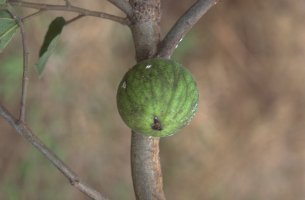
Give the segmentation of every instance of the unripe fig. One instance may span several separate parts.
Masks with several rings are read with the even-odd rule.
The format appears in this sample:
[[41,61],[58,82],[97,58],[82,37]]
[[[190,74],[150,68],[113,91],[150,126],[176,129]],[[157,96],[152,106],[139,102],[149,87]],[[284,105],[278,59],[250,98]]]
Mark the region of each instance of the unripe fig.
[[164,59],[149,59],[138,63],[127,72],[120,83],[117,92],[117,104],[118,110],[123,120],[132,130],[149,136],[162,137],[172,135],[189,123],[197,111],[199,94],[196,83],[189,71],[180,64],[172,60]]

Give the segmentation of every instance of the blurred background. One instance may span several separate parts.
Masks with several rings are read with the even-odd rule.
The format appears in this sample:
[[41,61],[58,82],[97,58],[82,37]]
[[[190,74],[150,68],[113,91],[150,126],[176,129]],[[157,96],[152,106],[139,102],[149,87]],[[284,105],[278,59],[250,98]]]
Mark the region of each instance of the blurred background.
[[[200,90],[200,101],[198,113],[189,126],[176,135],[161,140],[161,156],[164,179],[164,189],[169,200],[288,200],[305,200],[305,34],[305,1],[299,0],[223,0],[205,15],[189,34],[182,41],[173,58],[185,65],[194,75]],[[43,76],[39,78],[34,67],[48,25],[54,17],[61,15],[69,19],[76,15],[59,12],[46,12],[39,16],[34,17],[25,24],[29,41],[31,72],[27,109],[27,122],[35,133],[88,183],[112,199],[134,200],[130,168],[129,150],[130,146],[130,131],[120,118],[116,108],[116,90],[119,82],[123,75],[135,62],[135,57],[131,34],[128,28],[113,22],[90,17],[83,18],[65,27],[55,54],[50,58]],[[0,199],[10,200],[67,199],[83,200],[88,199],[70,185],[66,179],[39,153],[13,130],[4,120],[0,117]],[[0,56],[0,102],[17,116],[18,112],[22,67],[22,54],[19,36],[14,39]],[[162,0],[162,37],[166,33],[176,20],[194,1]],[[73,4],[122,16],[120,11],[106,1],[92,0],[88,1],[72,0]],[[22,15],[30,14],[32,10],[22,9]],[[64,2],[59,0],[43,1],[56,4]]]

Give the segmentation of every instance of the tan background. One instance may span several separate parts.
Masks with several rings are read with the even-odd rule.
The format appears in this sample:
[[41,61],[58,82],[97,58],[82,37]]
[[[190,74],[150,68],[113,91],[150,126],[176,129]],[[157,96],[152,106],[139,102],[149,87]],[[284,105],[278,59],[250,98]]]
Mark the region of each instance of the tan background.
[[[171,200],[202,200],[298,200],[305,199],[305,60],[305,2],[300,0],[223,0],[205,16],[179,46],[174,57],[192,71],[200,89],[200,99],[199,112],[189,126],[173,137],[161,139],[161,156],[166,196]],[[29,20],[26,26],[29,42],[31,65],[31,77],[27,120],[34,132],[86,181],[112,199],[134,199],[130,171],[129,148],[131,134],[118,115],[115,102],[116,88],[123,74],[134,64],[134,51],[130,32],[128,28],[109,21],[92,18],[84,18],[65,28],[56,54],[51,57],[43,77],[39,80],[33,67],[47,27],[51,19],[63,13],[49,12]],[[4,120],[0,118],[0,198],[9,200],[68,199],[82,200],[87,198],[74,189],[56,169],[17,134]],[[22,60],[21,55],[20,40],[17,36],[0,57],[0,102],[17,114]],[[162,36],[175,21],[193,1],[182,1],[169,0],[163,1]],[[92,0],[86,2],[79,0],[73,2],[91,9],[121,14],[118,10],[105,1]],[[64,14],[67,19],[73,16]],[[48,1],[58,3],[63,1]]]

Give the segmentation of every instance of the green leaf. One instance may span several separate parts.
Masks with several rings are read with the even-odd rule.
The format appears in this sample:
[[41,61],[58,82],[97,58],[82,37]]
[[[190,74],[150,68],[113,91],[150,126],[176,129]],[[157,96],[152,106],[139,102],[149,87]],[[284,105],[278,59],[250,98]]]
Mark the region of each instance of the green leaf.
[[54,51],[61,33],[64,26],[66,22],[64,18],[62,17],[58,17],[54,19],[49,26],[48,30],[45,36],[44,41],[41,47],[39,54],[39,59],[36,65],[37,70],[39,75],[41,75],[45,68],[46,62],[47,64],[48,59]]
[[15,35],[16,31],[18,28],[19,27],[17,21],[14,19],[12,17],[7,10],[0,10],[0,53],[2,52],[5,47],[6,47],[13,37]]

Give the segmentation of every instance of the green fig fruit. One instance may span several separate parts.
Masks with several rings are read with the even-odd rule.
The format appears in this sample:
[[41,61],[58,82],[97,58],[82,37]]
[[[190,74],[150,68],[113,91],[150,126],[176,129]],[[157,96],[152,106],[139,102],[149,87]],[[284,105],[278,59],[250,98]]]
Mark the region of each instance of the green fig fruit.
[[117,104],[118,110],[124,122],[134,131],[148,136],[161,137],[169,136],[174,134],[189,123],[195,114],[198,108],[198,103],[199,95],[196,83],[189,71],[180,64],[172,60],[155,58],[156,59],[149,59],[138,63],[127,72],[120,83],[117,92]]

